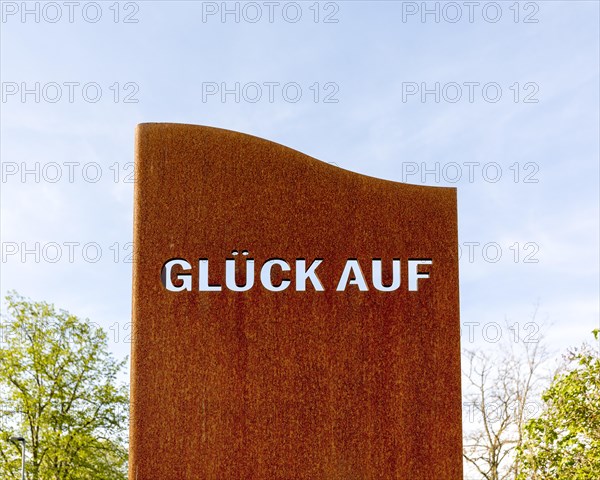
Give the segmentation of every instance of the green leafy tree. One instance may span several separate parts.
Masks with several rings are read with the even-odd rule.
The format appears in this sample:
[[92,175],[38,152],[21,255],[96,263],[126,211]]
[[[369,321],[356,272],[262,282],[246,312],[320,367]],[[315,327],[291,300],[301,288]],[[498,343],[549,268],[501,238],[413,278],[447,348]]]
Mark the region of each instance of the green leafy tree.
[[[596,480],[600,478],[600,354],[587,345],[580,349],[568,353],[565,369],[557,374],[548,390],[543,394],[544,410],[539,417],[528,422],[525,429],[525,437],[522,445],[519,449],[519,458],[521,465],[520,480]],[[599,330],[594,330],[594,336],[598,341]]]
[[0,479],[20,479],[20,447],[8,441],[11,436],[22,435],[27,441],[27,478],[31,480],[117,480],[126,478],[127,456],[126,440],[128,411],[128,388],[117,384],[117,376],[126,363],[115,360],[108,351],[106,334],[89,322],[44,302],[32,302],[13,292],[6,297],[8,315],[2,319],[0,343]]

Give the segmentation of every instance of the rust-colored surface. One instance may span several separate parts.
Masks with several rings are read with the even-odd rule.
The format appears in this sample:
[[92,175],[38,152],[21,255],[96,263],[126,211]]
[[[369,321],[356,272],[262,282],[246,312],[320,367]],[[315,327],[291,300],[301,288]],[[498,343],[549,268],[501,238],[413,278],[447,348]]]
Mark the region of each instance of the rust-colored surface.
[[[136,142],[135,251],[133,294],[132,396],[130,480],[204,479],[311,480],[397,479],[412,480],[458,480],[462,478],[459,320],[456,189],[413,186],[376,179],[349,172],[269,141],[226,130],[177,124],[145,124],[138,126]],[[294,279],[295,259],[324,259],[317,271],[325,291],[315,291],[309,281],[306,291],[296,291],[293,284],[283,292],[270,292],[260,285],[259,267],[270,258],[286,259],[293,267],[284,277]],[[256,260],[256,286],[245,293],[225,290],[225,259],[244,249]],[[194,291],[172,292],[165,289],[159,276],[164,262],[174,258],[184,258],[194,267]],[[396,292],[375,291],[371,284],[371,259],[383,259],[385,283],[391,281],[391,262],[394,257],[402,260],[402,285]],[[347,259],[358,258],[371,290],[363,292],[351,284],[344,292],[335,289]],[[431,258],[430,278],[419,281],[419,291],[407,290],[407,258]],[[223,292],[198,292],[198,258],[209,258],[211,284],[223,284]],[[238,270],[238,281],[243,284],[244,269]]]

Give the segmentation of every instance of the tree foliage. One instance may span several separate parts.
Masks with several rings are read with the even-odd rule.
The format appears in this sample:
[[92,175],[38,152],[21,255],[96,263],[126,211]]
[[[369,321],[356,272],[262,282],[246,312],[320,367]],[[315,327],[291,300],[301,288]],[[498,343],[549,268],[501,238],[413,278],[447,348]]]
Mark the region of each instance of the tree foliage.
[[[523,444],[519,450],[519,458],[522,465],[519,480],[597,480],[600,476],[600,354],[587,345],[582,348],[571,352],[567,356],[567,363],[564,369],[556,375],[549,389],[543,394],[544,410],[539,417],[528,422],[525,428],[525,436]],[[594,336],[598,341],[599,330],[594,330]]]
[[32,302],[13,292],[6,297],[8,315],[3,320],[0,341],[0,479],[20,479],[20,447],[8,441],[11,436],[22,435],[27,441],[27,478],[33,480],[117,480],[126,478],[127,449],[126,444],[128,409],[128,392],[126,387],[117,384],[117,376],[126,363],[114,359],[108,351],[106,334],[88,322],[44,302]]

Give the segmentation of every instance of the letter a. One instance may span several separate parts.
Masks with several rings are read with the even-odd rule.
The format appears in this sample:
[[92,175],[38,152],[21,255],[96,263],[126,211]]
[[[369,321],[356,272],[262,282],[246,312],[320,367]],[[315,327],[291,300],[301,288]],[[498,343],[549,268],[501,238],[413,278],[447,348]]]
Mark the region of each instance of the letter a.
[[[338,291],[345,291],[347,284],[357,285],[360,291],[368,291],[368,287],[358,261],[357,259],[352,259],[347,261],[342,274],[338,285],[336,289]],[[350,274],[351,272],[355,277],[349,281]]]

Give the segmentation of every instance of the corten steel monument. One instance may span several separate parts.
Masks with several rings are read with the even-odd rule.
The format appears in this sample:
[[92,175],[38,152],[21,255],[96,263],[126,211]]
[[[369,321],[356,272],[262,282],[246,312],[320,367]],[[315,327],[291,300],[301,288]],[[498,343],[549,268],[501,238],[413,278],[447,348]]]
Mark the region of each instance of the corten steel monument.
[[455,189],[407,185],[364,176],[325,163],[283,146],[256,137],[214,128],[173,124],[142,124],[137,128],[135,202],[130,480],[206,479],[309,480],[458,480],[462,478],[457,218]]

